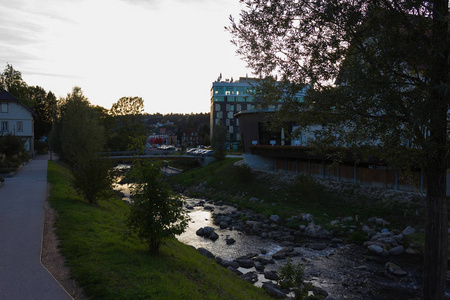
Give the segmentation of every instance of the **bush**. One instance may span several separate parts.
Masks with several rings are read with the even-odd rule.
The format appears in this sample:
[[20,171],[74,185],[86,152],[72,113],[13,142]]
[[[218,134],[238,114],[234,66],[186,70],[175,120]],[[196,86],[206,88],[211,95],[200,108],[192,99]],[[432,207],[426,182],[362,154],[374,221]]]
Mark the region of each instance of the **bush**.
[[0,136],[0,153],[2,153],[6,155],[6,157],[11,157],[15,155],[17,155],[24,150],[24,145],[25,143],[23,139],[19,137],[9,134],[4,136]]
[[251,182],[253,180],[253,176],[251,168],[246,164],[242,164],[244,165],[237,166],[236,169],[237,177],[240,182],[247,183]]
[[304,269],[300,262],[295,265],[293,264],[291,259],[288,259],[285,265],[280,268],[280,271],[278,283],[282,288],[288,289],[292,289],[295,295],[295,299],[303,299],[308,295],[307,289],[304,285]]
[[82,160],[80,158],[77,163],[72,167],[73,179],[71,183],[75,190],[91,204],[95,204],[102,193],[111,189],[113,177],[110,168],[111,164],[107,158],[93,157],[86,158]]
[[130,229],[135,232],[142,242],[147,245],[149,253],[157,253],[162,242],[167,239],[184,232],[188,224],[189,219],[183,208],[183,202],[180,196],[172,194],[167,183],[163,181],[159,167],[153,165],[147,161],[145,162],[135,162],[130,175],[134,182],[131,189],[131,197],[132,203],[130,208],[130,212],[127,218],[127,223]]

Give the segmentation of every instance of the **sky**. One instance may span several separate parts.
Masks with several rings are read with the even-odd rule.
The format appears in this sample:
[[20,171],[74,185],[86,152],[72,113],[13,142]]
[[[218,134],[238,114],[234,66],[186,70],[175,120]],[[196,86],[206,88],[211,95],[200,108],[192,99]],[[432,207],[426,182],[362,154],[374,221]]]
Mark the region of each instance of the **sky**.
[[0,0],[0,71],[4,70],[7,64],[11,64],[14,69],[21,72],[23,80],[30,86],[38,85],[60,97],[64,97],[78,85],[92,104],[109,108],[122,97],[143,97],[145,113],[191,113],[210,112],[210,87],[222,72],[223,78],[237,78],[241,76],[252,76],[252,71],[246,68],[246,63],[235,54],[236,47],[230,43],[231,34],[223,28],[230,25],[229,16],[237,18],[243,6],[236,0],[22,0]]

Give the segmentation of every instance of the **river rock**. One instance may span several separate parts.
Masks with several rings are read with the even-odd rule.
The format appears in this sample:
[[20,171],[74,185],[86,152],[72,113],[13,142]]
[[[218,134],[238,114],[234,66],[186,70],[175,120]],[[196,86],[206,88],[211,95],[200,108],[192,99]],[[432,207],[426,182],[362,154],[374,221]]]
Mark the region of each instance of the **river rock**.
[[254,203],[255,202],[259,202],[260,200],[260,199],[255,197],[251,197],[248,201]]
[[413,227],[409,226],[405,228],[402,232],[403,235],[405,236],[410,235],[415,233],[415,229]]
[[388,271],[392,274],[399,276],[406,276],[407,274],[407,272],[406,272],[400,268],[400,267],[395,264],[391,262],[387,262],[385,266]]
[[213,231],[214,233],[214,228],[207,226],[205,227],[203,227],[197,230],[196,233],[199,236],[205,237],[209,237],[209,236]]
[[203,255],[209,258],[215,259],[214,258],[215,256],[209,251],[206,249],[201,247],[197,249],[198,252]]
[[313,222],[314,220],[313,214],[312,216],[310,213],[303,213],[301,214],[302,220],[309,222]]
[[374,220],[377,225],[385,227],[384,226],[390,225],[389,224],[391,223],[381,218],[377,218]]
[[221,260],[223,261],[219,264],[222,266],[226,268],[231,267],[235,269],[238,269],[239,268],[239,264],[235,261]]
[[259,272],[264,272],[265,266],[261,263],[257,261],[255,262],[254,263],[255,269]]
[[227,245],[231,245],[235,243],[236,242],[235,239],[231,238],[228,238],[226,239],[226,243]]
[[223,221],[221,221],[219,227],[222,229],[226,229],[229,225],[227,222]]
[[244,274],[242,272],[237,269],[234,268],[230,266],[228,267],[227,268],[227,269],[235,273],[240,276],[240,275]]
[[254,272],[249,272],[247,273],[246,273],[240,276],[243,279],[247,281],[248,281],[253,284],[257,282],[258,280],[258,275]]
[[319,225],[310,224],[305,230],[305,235],[316,238],[328,238],[330,235],[330,233]]
[[209,205],[205,205],[204,208],[206,210],[210,211],[214,211],[214,207]]
[[405,250],[403,246],[398,246],[396,247],[395,247],[389,250],[389,254],[394,255],[399,255],[405,252]]
[[383,254],[384,250],[383,248],[377,245],[370,245],[368,248],[371,252],[376,254],[379,255]]
[[330,222],[331,227],[332,226],[335,226],[339,224],[340,221],[338,220],[334,220]]
[[219,235],[214,231],[207,237],[213,241],[216,241],[219,237]]
[[286,294],[282,292],[279,286],[274,284],[271,282],[264,282],[262,286],[262,287],[267,293],[276,298],[286,298]]
[[422,253],[421,252],[410,247],[408,247],[405,251],[406,254],[414,255],[418,255]]
[[312,290],[313,294],[315,295],[319,295],[325,297],[329,296],[328,295],[328,292],[324,289],[320,287],[314,286],[313,285]]
[[325,243],[311,243],[304,245],[312,249],[317,250],[322,250],[326,249],[328,245]]
[[240,267],[248,269],[254,267],[254,261],[251,259],[247,258],[244,258],[240,257],[242,258],[237,258],[235,261],[238,263]]
[[376,231],[370,227],[366,225],[363,225],[361,229],[369,238],[375,235],[376,233]]
[[271,222],[278,223],[280,221],[280,217],[277,215],[271,215],[269,219]]
[[271,280],[274,280],[275,281],[279,279],[279,277],[276,271],[266,271],[268,272],[264,272],[264,278]]

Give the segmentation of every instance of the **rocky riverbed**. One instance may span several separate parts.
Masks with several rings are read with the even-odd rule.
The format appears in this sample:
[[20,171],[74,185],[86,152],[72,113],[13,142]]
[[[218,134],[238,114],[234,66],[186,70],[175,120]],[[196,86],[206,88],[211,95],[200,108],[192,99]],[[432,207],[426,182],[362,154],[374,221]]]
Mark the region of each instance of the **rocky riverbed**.
[[[319,295],[324,299],[420,299],[421,287],[422,258],[419,251],[412,249],[405,251],[403,245],[403,234],[399,231],[380,230],[387,221],[375,217],[367,227],[369,240],[365,245],[350,244],[333,237],[332,233],[313,223],[314,216],[307,214],[300,214],[294,217],[308,219],[309,223],[295,230],[282,226],[286,222],[273,214],[269,219],[248,210],[238,210],[229,203],[207,201],[200,199],[187,198],[186,208],[193,220],[187,232],[180,236],[179,240],[196,248],[203,254],[210,257],[226,268],[236,273],[244,279],[270,290],[275,297],[286,297],[290,294],[276,285],[279,270],[289,258],[294,264],[299,262],[304,266],[305,280],[315,288],[310,292]],[[407,235],[411,229],[405,228]],[[344,220],[335,220],[340,224]]]

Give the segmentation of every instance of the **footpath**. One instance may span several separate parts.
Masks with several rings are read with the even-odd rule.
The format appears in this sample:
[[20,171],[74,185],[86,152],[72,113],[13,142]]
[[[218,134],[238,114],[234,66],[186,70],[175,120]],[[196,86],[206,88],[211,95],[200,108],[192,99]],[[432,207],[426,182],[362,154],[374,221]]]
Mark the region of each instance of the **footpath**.
[[25,166],[13,178],[6,178],[4,183],[0,189],[0,299],[4,300],[55,299],[59,300],[72,299],[70,295],[65,291],[40,262],[44,219],[44,206],[47,190],[47,165],[49,156],[39,156]]

